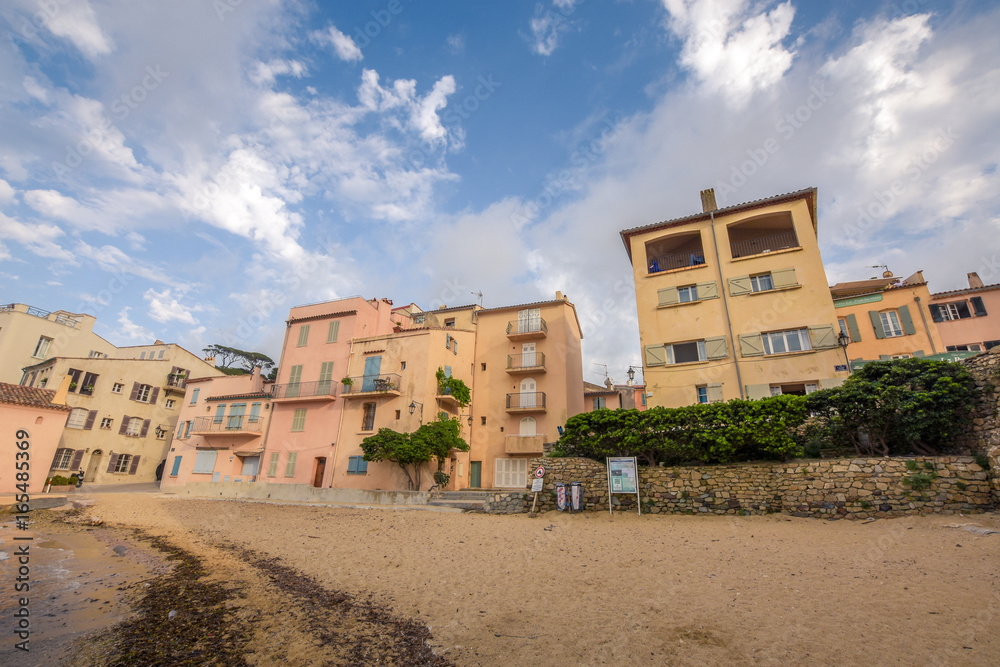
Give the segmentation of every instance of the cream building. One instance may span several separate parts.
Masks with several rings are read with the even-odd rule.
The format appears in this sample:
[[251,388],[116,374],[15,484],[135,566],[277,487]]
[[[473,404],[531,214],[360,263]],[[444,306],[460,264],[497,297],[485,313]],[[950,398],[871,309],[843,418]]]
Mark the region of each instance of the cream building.
[[703,212],[622,231],[621,236],[633,267],[647,397],[650,406],[676,406],[741,398],[758,398],[784,393],[800,394],[840,384],[849,374],[837,341],[838,323],[817,241],[816,188],[717,209],[713,190],[702,191]]
[[223,375],[215,367],[177,345],[158,342],[152,345],[121,348],[107,358],[81,358],[56,357],[23,369],[23,385],[31,387],[56,385],[69,378],[66,402],[72,409],[67,419],[51,469],[51,474],[67,474],[83,469],[87,483],[153,482],[158,466],[164,461],[178,416],[188,379]]
[[15,303],[0,305],[0,381],[15,384],[21,383],[23,368],[57,356],[91,358],[108,356],[114,353],[116,347],[92,331],[96,320],[92,315],[72,313],[62,310],[50,312],[25,304]]

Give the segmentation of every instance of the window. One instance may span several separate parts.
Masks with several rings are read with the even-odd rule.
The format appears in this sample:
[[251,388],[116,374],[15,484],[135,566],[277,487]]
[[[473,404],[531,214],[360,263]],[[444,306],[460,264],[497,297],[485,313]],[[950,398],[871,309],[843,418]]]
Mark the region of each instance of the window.
[[809,332],[807,328],[783,331],[762,334],[762,338],[765,355],[812,350],[809,337]]
[[367,470],[367,461],[364,460],[363,456],[350,456],[347,474],[360,475],[366,474]]
[[339,320],[334,320],[329,323],[327,341],[327,343],[332,343],[337,342],[339,331]]
[[193,420],[189,420],[186,422],[186,426],[185,433],[184,437],[187,438],[189,437],[192,429],[193,424]]
[[213,473],[217,457],[217,451],[198,451],[196,457],[193,473],[202,474],[209,474]]
[[645,358],[647,366],[657,366],[689,363],[728,357],[728,347],[725,337],[720,337],[697,341],[660,345],[651,345],[645,347]]
[[398,420],[401,418],[401,410],[395,410],[395,419]]
[[107,356],[105,355],[104,355],[100,352],[95,350],[90,350],[88,356],[90,358],[103,358]]
[[606,408],[606,397],[601,396],[599,397],[593,397],[593,409],[597,409]]
[[298,347],[302,347],[307,345],[309,333],[310,325],[302,325],[299,330],[299,334],[297,344]]
[[36,358],[44,358],[53,339],[44,336],[40,336],[34,352],[32,356]]
[[901,326],[896,311],[888,311],[884,312],[880,312],[879,315],[884,333],[885,337],[895,337],[903,335],[903,331]]
[[270,458],[267,476],[270,477],[274,477],[276,476],[279,459],[279,452],[273,452],[270,457]]
[[698,296],[697,285],[691,285],[678,288],[678,300],[681,304],[698,300]]
[[286,466],[284,476],[288,478],[294,477],[296,463],[297,457],[297,452],[289,452],[286,462]]
[[226,404],[218,404],[217,407],[216,412],[213,419],[213,424],[221,424],[224,420]]
[[169,409],[173,408],[175,403],[174,399],[167,399],[165,403],[165,408]]
[[978,344],[966,344],[964,345],[952,345],[946,347],[946,351],[982,351],[982,347]]
[[122,383],[113,383],[112,392],[112,393],[121,394],[124,386]]
[[195,405],[197,402],[200,390],[200,388],[194,388],[191,395],[190,405]]
[[94,390],[98,375],[94,373],[87,372],[84,376],[81,386],[79,388],[79,393],[83,395],[92,395]]
[[363,421],[361,430],[365,432],[374,430],[375,413],[376,405],[374,402],[370,402],[363,405]]
[[[702,404],[720,402],[724,400],[721,383],[711,383],[709,384],[696,386],[697,403]],[[645,399],[645,392],[643,395]]]
[[141,351],[139,359],[141,360],[145,360],[146,358],[146,351]]
[[251,403],[251,411],[249,416],[248,423],[258,423],[260,419],[259,415],[261,406],[261,403]]
[[666,346],[667,358],[667,364],[677,364],[688,363],[707,360],[704,341],[692,341],[694,342],[672,344]]
[[425,322],[425,315],[421,314],[420,314],[414,316],[413,321],[417,324],[421,324]]
[[708,395],[708,390],[707,386],[696,386],[698,403],[702,403],[706,404],[709,402]]
[[487,423],[487,418],[486,416],[482,416],[481,419],[481,425],[485,426]]
[[74,408],[71,412],[66,424],[66,428],[80,429],[84,428],[88,414],[88,410],[84,408]]
[[151,385],[143,384],[139,384],[135,399],[134,400],[141,402],[149,402],[150,400],[152,389]]
[[521,458],[497,458],[495,461],[495,486],[503,488],[525,488],[527,481],[527,459]]
[[143,420],[138,417],[129,417],[127,427],[125,434],[126,436],[136,437],[140,436]]
[[158,354],[157,358],[159,359],[163,359],[165,355],[165,349],[161,349]]
[[446,318],[444,321],[444,326],[447,327],[455,327],[456,323],[456,319],[454,318]]
[[100,428],[104,430],[109,430],[112,428],[113,418],[106,417],[101,420]]
[[940,315],[942,321],[949,321],[973,317],[966,301],[960,302],[945,304],[938,306]]
[[1000,340],[993,340],[989,341],[985,341],[983,344],[985,350],[989,350],[995,347],[1000,346]]
[[845,318],[838,318],[838,322],[840,333],[847,337],[848,342],[851,342],[850,334],[847,322]]
[[487,369],[487,364],[485,363],[481,363],[481,369],[482,371],[486,371]]
[[750,277],[751,286],[752,292],[760,292],[774,289],[772,277],[770,273],[762,274]]
[[306,408],[296,409],[295,408],[291,430],[294,432],[299,432],[304,431],[304,428],[306,416]]
[[405,370],[406,368],[406,361],[401,361],[401,370]]
[[61,470],[65,470],[69,469],[73,457],[74,451],[73,449],[61,448],[57,450],[52,466],[53,469]]
[[334,363],[333,361],[322,362],[319,377],[319,381],[317,387],[317,394],[320,395],[330,394],[331,392]]
[[175,456],[174,459],[173,464],[170,475],[175,478],[179,473],[180,465],[181,465],[182,457],[180,456]]
[[128,454],[119,454],[117,460],[114,465],[113,470],[114,473],[125,473],[129,472],[131,461],[132,463],[132,455]]

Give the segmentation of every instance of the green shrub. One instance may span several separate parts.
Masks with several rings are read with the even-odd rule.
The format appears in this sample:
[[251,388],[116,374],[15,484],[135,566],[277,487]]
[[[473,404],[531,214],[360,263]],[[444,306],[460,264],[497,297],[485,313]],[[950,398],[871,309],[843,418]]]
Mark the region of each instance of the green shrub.
[[[931,484],[938,476],[936,473],[915,473],[903,479],[902,483],[906,486],[913,490],[921,490],[930,488]],[[922,501],[924,499],[922,495],[921,497]]]
[[909,471],[914,472],[918,470],[918,463],[914,460],[907,460],[905,463],[906,469]]
[[58,475],[56,475],[50,478],[50,484],[53,486],[76,486],[79,477],[75,474],[68,478]]
[[990,470],[990,465],[988,457],[980,453],[974,456],[976,464],[980,466],[984,470]]

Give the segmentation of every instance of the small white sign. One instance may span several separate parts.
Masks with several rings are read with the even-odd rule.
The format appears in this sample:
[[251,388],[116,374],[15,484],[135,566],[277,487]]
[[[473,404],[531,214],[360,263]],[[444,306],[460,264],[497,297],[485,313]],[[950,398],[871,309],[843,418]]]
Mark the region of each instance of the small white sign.
[[543,479],[539,478],[534,478],[532,482],[531,492],[536,493],[543,491]]

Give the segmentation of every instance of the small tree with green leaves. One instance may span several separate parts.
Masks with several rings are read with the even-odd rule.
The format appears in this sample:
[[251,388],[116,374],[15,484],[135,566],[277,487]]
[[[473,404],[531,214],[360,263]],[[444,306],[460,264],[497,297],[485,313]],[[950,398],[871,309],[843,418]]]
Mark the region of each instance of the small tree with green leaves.
[[450,395],[455,398],[461,407],[467,406],[471,400],[471,392],[467,385],[461,380],[453,377],[446,376],[444,369],[439,367],[436,372],[436,376],[439,395]]
[[[400,466],[408,480],[408,489],[418,491],[421,487],[422,469],[435,457],[438,461],[438,474],[434,478],[449,477],[443,473],[443,464],[449,457],[452,449],[468,451],[470,446],[460,437],[460,426],[457,419],[444,419],[423,425],[414,433],[400,433],[388,428],[382,428],[374,435],[365,438],[361,444],[364,460],[373,462],[390,461]],[[448,482],[446,478],[443,483],[438,481],[442,486]]]

